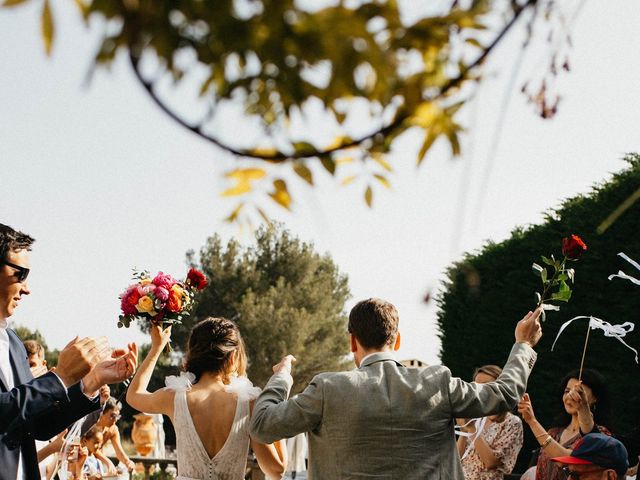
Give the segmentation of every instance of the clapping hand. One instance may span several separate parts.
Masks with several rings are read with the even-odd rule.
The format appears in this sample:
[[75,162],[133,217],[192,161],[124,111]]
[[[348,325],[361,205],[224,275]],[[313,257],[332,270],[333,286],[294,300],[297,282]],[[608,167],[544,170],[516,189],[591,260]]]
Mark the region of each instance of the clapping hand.
[[275,375],[276,374],[282,373],[291,375],[292,363],[296,361],[296,358],[292,355],[286,355],[281,361],[272,368]]
[[[112,352],[111,357],[98,363],[93,370],[83,378],[85,392],[90,396],[94,396],[102,385],[122,382],[134,374],[137,367],[138,359],[138,349],[135,343],[128,344],[128,351],[121,349],[117,349]],[[92,395],[88,392],[94,392]]]

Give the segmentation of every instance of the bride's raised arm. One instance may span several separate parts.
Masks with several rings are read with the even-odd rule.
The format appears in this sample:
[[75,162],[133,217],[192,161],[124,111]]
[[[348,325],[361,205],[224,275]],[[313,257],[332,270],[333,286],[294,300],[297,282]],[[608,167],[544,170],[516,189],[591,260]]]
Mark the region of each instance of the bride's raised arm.
[[150,331],[151,335],[152,343],[151,349],[137,371],[128,389],[126,399],[127,403],[139,411],[152,414],[159,413],[167,415],[171,418],[173,417],[173,406],[174,392],[166,389],[161,389],[151,393],[147,389],[155,366],[164,348],[170,339],[171,331],[171,325],[163,330],[159,324],[153,324]]

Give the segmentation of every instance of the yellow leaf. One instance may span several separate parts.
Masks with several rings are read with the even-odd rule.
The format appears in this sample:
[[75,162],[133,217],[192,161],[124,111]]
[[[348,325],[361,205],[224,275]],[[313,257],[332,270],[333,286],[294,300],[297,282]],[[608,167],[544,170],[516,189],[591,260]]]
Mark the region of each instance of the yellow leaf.
[[232,178],[240,182],[247,182],[260,179],[264,177],[266,173],[263,169],[257,168],[242,168],[240,169],[236,169],[226,173],[225,176],[228,178]]
[[344,178],[341,182],[342,185],[347,185],[351,183],[355,180],[356,176],[357,175],[352,175]]
[[13,7],[21,4],[26,2],[28,0],[5,0],[0,6],[5,7]]
[[294,172],[308,183],[308,184],[313,185],[313,178],[311,170],[307,166],[302,163],[294,163],[293,168]]
[[276,179],[273,183],[275,191],[268,195],[277,203],[288,210],[290,209],[291,201],[291,197],[287,189],[286,182],[280,179]]
[[278,152],[275,148],[269,147],[266,147],[262,148],[257,148],[249,150],[249,154],[260,157],[267,158],[275,156]]
[[325,147],[325,150],[331,150],[338,149],[344,145],[352,142],[353,141],[350,137],[342,136],[337,136],[329,145]]
[[49,0],[45,0],[42,13],[41,20],[41,25],[43,41],[45,49],[46,54],[50,55],[52,50],[54,34],[54,27],[51,9],[50,7]]
[[428,150],[430,149],[437,138],[437,134],[435,133],[433,129],[429,129],[425,138],[425,140],[422,145],[418,154],[418,158],[417,163],[419,165],[421,164]]
[[377,154],[379,155],[372,155],[371,158],[382,167],[387,171],[389,172],[393,171],[391,166],[381,154]]
[[229,223],[236,221],[240,212],[244,206],[244,202],[240,202],[236,207],[231,213],[228,217],[225,218],[225,221]]
[[374,176],[385,188],[390,189],[391,187],[390,183],[387,178],[383,176],[378,174],[374,174]]
[[430,126],[441,115],[442,111],[439,106],[432,102],[422,102],[416,109],[413,115],[412,119],[414,124],[421,126],[425,128]]
[[222,192],[221,196],[225,197],[232,196],[236,196],[241,195],[250,191],[251,191],[251,184],[247,181],[239,181],[235,186]]
[[339,165],[350,163],[354,161],[354,157],[342,157],[336,160],[335,161],[336,164]]
[[368,186],[366,190],[365,191],[365,200],[368,206],[368,207],[372,208],[373,192],[371,186]]

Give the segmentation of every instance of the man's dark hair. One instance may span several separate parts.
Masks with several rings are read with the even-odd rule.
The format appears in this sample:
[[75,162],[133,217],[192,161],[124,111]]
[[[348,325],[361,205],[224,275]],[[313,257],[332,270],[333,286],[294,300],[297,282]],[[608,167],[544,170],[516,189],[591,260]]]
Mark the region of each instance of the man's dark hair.
[[0,224],[0,260],[6,260],[9,252],[16,252],[22,250],[31,250],[31,246],[35,240],[30,236],[22,232],[17,231],[10,227],[1,223]]
[[390,303],[380,299],[373,298],[358,302],[352,309],[349,315],[349,319],[348,330],[358,341],[365,349],[375,349],[390,345],[394,342],[398,329],[399,318],[396,308]]

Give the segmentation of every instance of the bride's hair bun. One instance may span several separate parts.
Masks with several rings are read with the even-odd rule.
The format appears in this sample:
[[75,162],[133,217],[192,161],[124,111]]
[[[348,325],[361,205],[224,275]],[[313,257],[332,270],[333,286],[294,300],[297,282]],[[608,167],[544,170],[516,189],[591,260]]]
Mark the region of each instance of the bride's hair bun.
[[194,373],[197,382],[203,373],[208,372],[221,374],[224,382],[228,383],[229,378],[234,371],[239,375],[245,375],[247,362],[245,348],[239,329],[233,321],[219,317],[208,317],[195,325],[190,333],[184,366],[185,370]]

